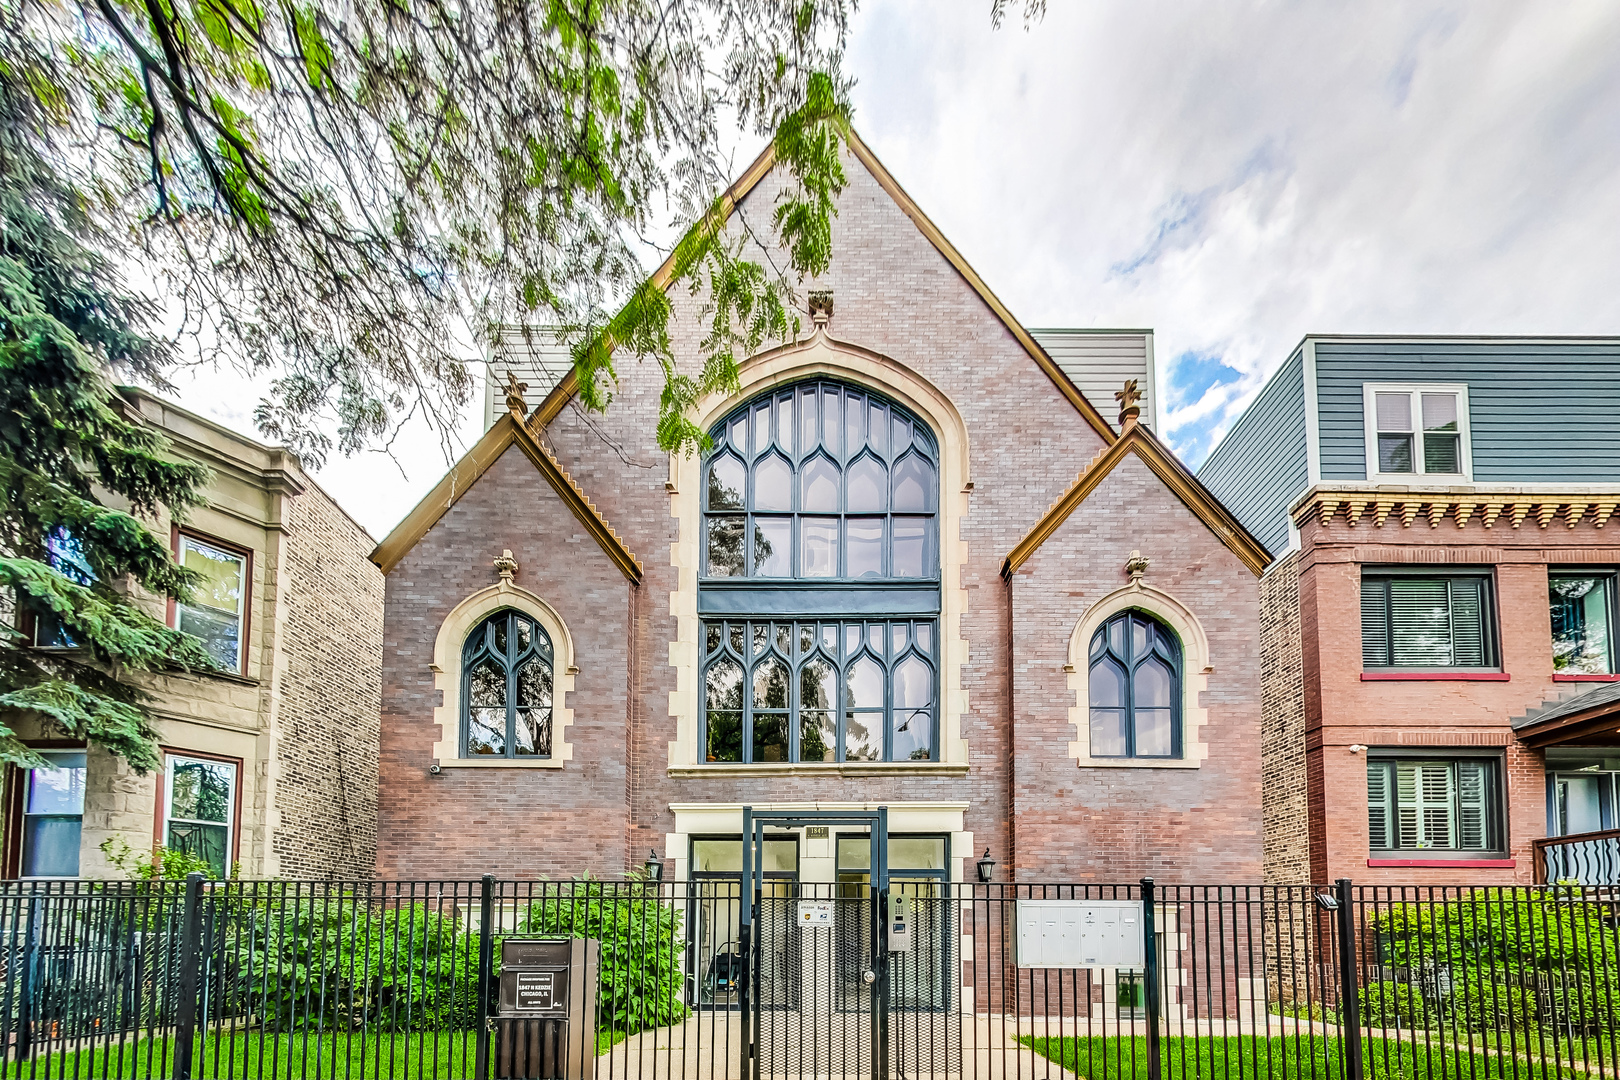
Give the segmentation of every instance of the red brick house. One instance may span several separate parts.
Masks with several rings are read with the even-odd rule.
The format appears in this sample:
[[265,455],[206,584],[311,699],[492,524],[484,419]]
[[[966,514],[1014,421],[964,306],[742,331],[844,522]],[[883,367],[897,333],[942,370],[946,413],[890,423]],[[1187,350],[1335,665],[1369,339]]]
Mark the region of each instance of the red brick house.
[[1365,884],[1525,883],[1572,878],[1603,886],[1620,883],[1620,710],[1616,575],[1620,543],[1611,519],[1620,503],[1620,436],[1612,420],[1620,399],[1620,339],[1312,336],[1283,364],[1198,473],[1279,556],[1261,582],[1265,632],[1265,777],[1267,875],[1278,882],[1352,877]]
[[[1114,423],[1087,396],[1134,370],[1151,392],[1151,334],[1029,331],[1018,323],[858,138],[850,139],[830,272],[805,290],[830,291],[834,309],[806,337],[745,360],[740,391],[701,402],[697,413],[715,448],[699,458],[657,451],[658,371],[629,365],[608,414],[588,417],[575,405],[573,374],[543,355],[494,362],[528,377],[531,397],[492,410],[488,433],[372,554],[386,576],[378,874],[385,877],[617,875],[656,852],[676,878],[735,872],[743,808],[889,808],[891,859],[957,881],[988,848],[1002,879],[1256,881],[1261,869],[1259,572],[1270,556],[1162,444],[1132,406]],[[861,853],[825,829],[781,833],[772,868],[805,881],[830,881]],[[781,181],[768,150],[733,187],[738,214],[768,215]],[[697,363],[701,300],[676,290],[671,326],[678,359]]]

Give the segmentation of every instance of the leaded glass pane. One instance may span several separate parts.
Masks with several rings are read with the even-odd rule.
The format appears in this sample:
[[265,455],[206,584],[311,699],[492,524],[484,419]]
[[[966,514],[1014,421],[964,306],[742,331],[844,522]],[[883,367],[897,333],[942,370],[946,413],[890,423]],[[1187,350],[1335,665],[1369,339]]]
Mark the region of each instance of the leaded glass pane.
[[894,731],[892,739],[892,760],[928,760],[932,758],[933,728],[932,710],[928,708],[903,709],[896,705],[894,713]]
[[1088,701],[1090,711],[1091,755],[1098,757],[1174,757],[1179,755],[1178,710],[1180,649],[1163,626],[1141,612],[1124,612],[1112,618],[1094,634],[1089,648]]
[[869,455],[862,457],[849,467],[847,474],[847,510],[851,513],[868,513],[881,512],[887,509],[887,490],[888,484],[887,469],[875,458]]
[[772,454],[755,465],[753,501],[753,509],[760,511],[788,511],[792,509],[792,470],[785,458],[778,454]]
[[788,705],[789,684],[787,667],[778,658],[772,657],[754,666],[753,678],[753,697],[752,704],[755,709],[786,709]]
[[895,466],[893,477],[893,510],[907,512],[927,512],[933,510],[932,496],[937,486],[933,467],[918,453],[910,452]]
[[918,517],[897,517],[893,518],[892,576],[898,578],[918,578],[926,576],[928,568],[929,535],[933,519]]
[[838,518],[803,518],[801,522],[801,577],[837,577]]
[[871,656],[862,656],[849,666],[847,673],[846,686],[846,705],[851,708],[883,707],[884,682],[882,669]]
[[1172,752],[1171,710],[1167,708],[1145,708],[1138,705],[1134,711],[1136,751],[1137,756],[1152,757],[1169,757]]
[[504,668],[494,659],[486,659],[474,666],[469,675],[469,701],[474,706],[504,706],[507,679]]
[[744,574],[743,549],[744,525],[745,519],[741,517],[713,517],[708,520],[708,574],[713,577],[738,577]]
[[517,703],[519,707],[532,708],[536,707],[549,709],[552,704],[552,695],[553,689],[551,664],[537,657],[528,661],[519,669],[517,682],[518,696]]
[[846,520],[846,576],[850,578],[882,577],[883,518],[851,518]]
[[1133,693],[1136,708],[1169,708],[1173,675],[1168,666],[1154,656],[1135,668]]
[[894,693],[894,704],[897,710],[921,708],[931,704],[933,696],[933,673],[931,668],[919,658],[914,655],[905,658],[895,668],[893,681]]
[[753,408],[752,423],[752,456],[756,457],[766,449],[770,441],[770,402],[763,402]]
[[710,465],[709,482],[707,492],[709,510],[744,510],[745,473],[742,462],[728,454],[714,460]]
[[828,388],[822,392],[822,443],[835,457],[839,452],[842,415],[841,403],[842,395],[838,390]]
[[868,444],[880,454],[886,454],[888,444],[887,411],[882,405],[872,400],[869,404]]
[[1091,708],[1090,715],[1091,755],[1095,757],[1123,757],[1128,753],[1124,710]]
[[882,759],[882,734],[880,726],[884,715],[882,710],[850,711],[846,713],[845,728],[845,761],[876,761]]
[[753,746],[753,760],[759,762],[785,762],[790,760],[788,725],[788,714],[784,712],[754,713]]
[[788,577],[791,573],[791,540],[792,518],[785,517],[755,517],[754,522],[755,531],[753,558],[753,577]]
[[800,713],[800,760],[807,762],[832,762],[836,760],[836,731],[835,714],[829,711],[807,710]]
[[470,710],[467,738],[467,754],[475,756],[502,755],[505,751],[506,712],[504,708],[487,708],[475,707]]

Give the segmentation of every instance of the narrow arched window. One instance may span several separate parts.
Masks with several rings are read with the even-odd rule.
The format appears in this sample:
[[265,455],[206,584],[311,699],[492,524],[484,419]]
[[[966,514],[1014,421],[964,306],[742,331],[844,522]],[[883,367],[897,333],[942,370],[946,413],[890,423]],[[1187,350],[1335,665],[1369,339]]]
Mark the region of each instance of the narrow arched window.
[[531,618],[518,611],[504,610],[485,619],[467,636],[462,655],[462,757],[550,757],[552,737],[553,669],[553,645],[545,631]]
[[824,379],[813,379],[773,389],[734,409],[709,431],[713,446],[703,465],[703,562],[698,599],[702,628],[702,757],[713,763],[817,763],[938,760],[938,618],[941,611],[939,445],[926,421],[869,389]]
[[1141,611],[1129,610],[1110,618],[1093,636],[1089,652],[1089,686],[1091,757],[1177,758],[1181,756],[1181,704],[1182,653],[1179,642],[1166,627]]

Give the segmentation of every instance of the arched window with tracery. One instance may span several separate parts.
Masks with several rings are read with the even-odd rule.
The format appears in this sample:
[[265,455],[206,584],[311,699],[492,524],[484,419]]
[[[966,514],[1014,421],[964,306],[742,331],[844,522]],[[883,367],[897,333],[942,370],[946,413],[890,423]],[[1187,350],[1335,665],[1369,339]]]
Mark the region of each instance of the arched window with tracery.
[[858,387],[819,378],[775,389],[739,407],[714,426],[703,472],[704,549],[699,594],[703,659],[703,758],[711,763],[935,760],[938,755],[939,478],[938,443],[928,425],[891,400]]
[[1090,757],[1177,758],[1182,756],[1181,711],[1182,649],[1176,637],[1163,624],[1139,610],[1128,610],[1112,617],[1094,633],[1089,650]]
[[552,754],[553,652],[551,638],[531,617],[511,609],[495,613],[478,624],[467,637],[462,652],[461,756],[466,757],[546,758]]

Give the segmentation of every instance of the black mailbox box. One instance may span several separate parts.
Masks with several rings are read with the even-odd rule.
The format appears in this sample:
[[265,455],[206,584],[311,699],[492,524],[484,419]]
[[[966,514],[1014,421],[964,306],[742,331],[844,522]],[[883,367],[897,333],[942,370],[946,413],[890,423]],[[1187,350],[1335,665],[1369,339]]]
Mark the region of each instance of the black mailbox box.
[[496,1021],[494,1074],[499,1077],[526,1080],[583,1080],[594,1072],[599,942],[589,939],[567,938],[510,938],[503,941]]

